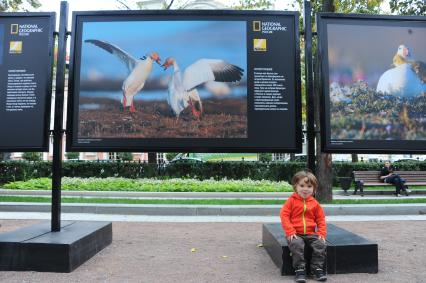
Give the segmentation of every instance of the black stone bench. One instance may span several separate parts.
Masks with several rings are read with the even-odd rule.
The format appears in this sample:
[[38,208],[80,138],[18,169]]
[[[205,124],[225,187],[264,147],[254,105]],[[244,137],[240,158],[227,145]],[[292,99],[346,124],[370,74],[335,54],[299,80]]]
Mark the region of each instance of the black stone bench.
[[[328,274],[361,273],[378,273],[378,246],[377,244],[362,237],[332,224],[327,224],[327,253],[326,268]],[[292,260],[284,232],[280,223],[272,223],[268,224],[263,224],[262,242],[264,247],[273,261],[280,269],[282,275],[290,275],[294,274],[294,270],[292,266]]]
[[54,272],[71,272],[93,256],[112,242],[112,222],[72,221],[61,221],[61,232],[51,232],[50,222],[46,221],[13,231],[0,234],[0,271],[29,271]]

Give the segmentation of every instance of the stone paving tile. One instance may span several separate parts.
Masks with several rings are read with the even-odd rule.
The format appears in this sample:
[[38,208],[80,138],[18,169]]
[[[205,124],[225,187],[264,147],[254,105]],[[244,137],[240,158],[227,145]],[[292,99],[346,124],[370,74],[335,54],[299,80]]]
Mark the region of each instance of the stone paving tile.
[[[50,282],[54,283],[69,282],[219,282],[294,282],[291,276],[282,277],[264,249],[257,246],[261,241],[262,223],[177,223],[172,222],[113,222],[113,243],[73,272],[68,274],[29,272],[0,272],[0,282],[16,283],[27,282]],[[368,222],[330,222],[379,243],[379,274],[355,274],[329,275],[329,282],[350,283],[383,282],[407,282],[422,283],[426,282],[426,243],[425,239],[426,221],[372,221]],[[40,221],[38,220],[0,220],[0,232],[8,231]],[[195,252],[190,251],[195,248]]]

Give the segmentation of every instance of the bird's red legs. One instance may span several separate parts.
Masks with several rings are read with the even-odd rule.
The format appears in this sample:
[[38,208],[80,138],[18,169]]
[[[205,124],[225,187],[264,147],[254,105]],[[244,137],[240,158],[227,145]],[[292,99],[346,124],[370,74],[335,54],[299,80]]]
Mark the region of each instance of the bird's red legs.
[[136,111],[134,104],[134,100],[133,100],[130,107],[130,111],[131,113],[135,113]]
[[126,105],[127,101],[126,97],[123,93],[123,109],[125,110],[126,109]]
[[201,117],[201,111],[197,110],[195,107],[193,101],[192,103],[192,99],[189,99],[189,104],[191,108],[193,116],[197,118],[198,119],[202,118]]

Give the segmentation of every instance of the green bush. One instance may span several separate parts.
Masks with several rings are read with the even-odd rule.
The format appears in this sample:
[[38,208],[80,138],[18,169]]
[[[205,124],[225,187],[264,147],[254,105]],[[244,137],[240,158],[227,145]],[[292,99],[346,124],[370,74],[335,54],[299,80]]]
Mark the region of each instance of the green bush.
[[[217,180],[226,179],[231,179],[238,180],[248,178],[254,180],[290,181],[295,172],[306,168],[306,163],[302,162],[273,162],[269,163],[257,162],[220,162],[192,163],[182,163],[170,164],[166,166],[158,166],[153,164],[134,162],[100,162],[77,161],[73,162],[63,162],[62,175],[69,177],[79,177],[84,178],[95,177],[99,178],[118,177],[134,179],[141,178],[149,178],[168,179],[172,178],[195,179],[203,180],[208,179],[213,179]],[[5,162],[0,162],[0,184],[7,183],[13,181],[24,181],[30,179],[51,176],[51,162],[44,161],[40,162],[10,161]],[[353,170],[378,170],[384,165],[381,163],[371,163],[359,162],[355,163],[345,162],[335,162],[333,165],[333,185],[338,186],[338,177],[350,177]],[[403,162],[405,163],[395,164],[399,170],[419,170],[426,171],[426,162]]]
[[66,152],[65,155],[67,159],[79,159],[79,157],[80,153],[78,152]]
[[123,161],[129,161],[133,160],[133,156],[132,153],[128,152],[120,152],[118,153],[117,154],[117,158]]
[[39,152],[25,152],[22,154],[22,158],[25,160],[30,161],[41,161],[42,159],[42,154]]
[[[276,182],[264,180],[258,180],[256,181],[247,179],[239,180],[215,180],[211,179],[202,181],[193,179],[170,179],[166,180],[150,179],[103,178],[72,178],[64,177],[62,180],[62,190],[89,191],[130,191],[169,192],[285,192],[292,192],[292,187],[286,182]],[[48,178],[29,179],[27,182],[21,181],[13,182],[3,186],[8,189],[21,189],[46,190],[51,189],[52,180]]]

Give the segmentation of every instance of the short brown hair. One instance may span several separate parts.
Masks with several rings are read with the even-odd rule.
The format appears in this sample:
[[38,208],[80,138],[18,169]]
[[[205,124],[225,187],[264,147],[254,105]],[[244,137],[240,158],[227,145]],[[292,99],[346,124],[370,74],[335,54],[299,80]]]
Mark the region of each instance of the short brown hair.
[[318,182],[317,179],[314,174],[311,173],[306,171],[298,171],[293,177],[291,182],[292,182],[293,189],[295,190],[297,183],[299,183],[299,181],[306,178],[305,183],[310,184],[314,187],[314,192],[315,192],[318,186]]

